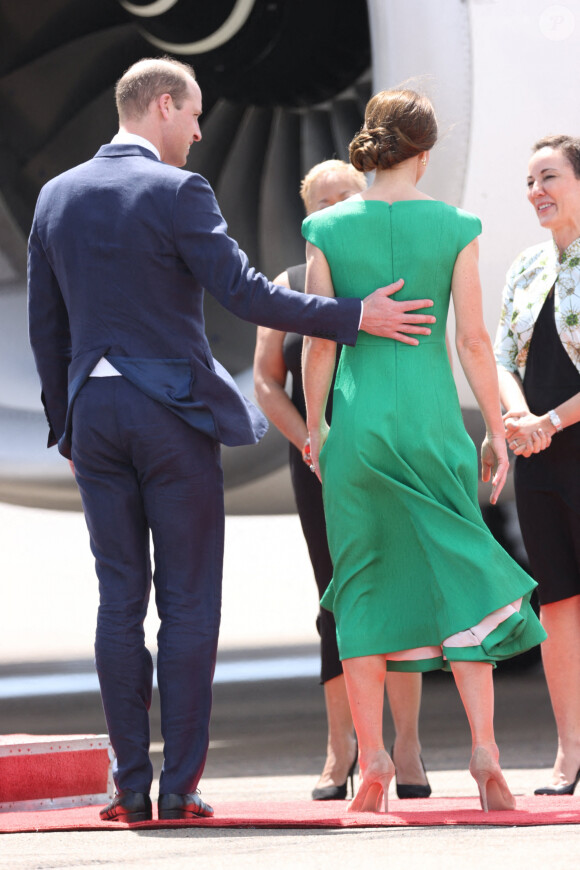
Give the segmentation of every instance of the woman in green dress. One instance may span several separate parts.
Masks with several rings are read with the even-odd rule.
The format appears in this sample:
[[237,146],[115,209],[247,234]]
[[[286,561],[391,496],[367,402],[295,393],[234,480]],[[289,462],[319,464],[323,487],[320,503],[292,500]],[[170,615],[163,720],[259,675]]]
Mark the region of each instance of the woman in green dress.
[[323,417],[334,364],[334,343],[321,339],[305,340],[303,364],[308,426],[315,470],[322,480],[327,529],[335,575],[321,603],[333,611],[337,625],[337,639],[360,749],[361,785],[349,809],[379,811],[383,797],[387,811],[387,791],[395,769],[382,743],[383,670],[420,671],[451,668],[470,724],[472,739],[470,770],[478,785],[482,809],[514,809],[515,803],[500,769],[494,734],[492,669],[496,660],[512,657],[546,638],[529,602],[535,583],[494,540],[482,519],[477,498],[477,459],[474,445],[466,432],[445,347],[445,323],[451,294],[456,314],[456,345],[459,358],[486,423],[486,436],[481,449],[482,479],[492,483],[491,503],[495,503],[506,480],[508,461],[493,352],[483,321],[478,262],[479,218],[428,197],[417,189],[437,137],[437,123],[429,100],[408,89],[380,92],[367,104],[364,127],[349,146],[352,165],[376,176],[368,190],[306,219],[302,230],[307,242],[307,293],[364,297],[370,288],[400,279],[399,301],[429,291],[437,320],[429,336],[402,342],[360,334],[356,347],[343,350],[334,390],[331,429]]

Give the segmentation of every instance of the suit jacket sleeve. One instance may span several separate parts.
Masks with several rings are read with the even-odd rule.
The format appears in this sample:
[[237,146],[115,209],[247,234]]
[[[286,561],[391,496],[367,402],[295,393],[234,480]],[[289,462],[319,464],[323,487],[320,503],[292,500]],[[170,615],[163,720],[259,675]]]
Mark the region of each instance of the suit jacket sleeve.
[[48,447],[53,446],[64,432],[68,400],[68,369],[71,358],[71,341],[68,315],[59,286],[39,236],[35,217],[29,241],[28,256],[28,307],[29,337],[42,388],[41,398],[49,425]]
[[177,193],[174,212],[174,236],[180,254],[199,283],[226,308],[244,320],[279,330],[333,340],[342,344],[352,345],[356,343],[361,312],[361,300],[325,298],[316,296],[306,296],[273,284],[248,264],[247,257],[234,240],[228,236],[226,225],[210,185],[199,175],[191,174],[181,185]]

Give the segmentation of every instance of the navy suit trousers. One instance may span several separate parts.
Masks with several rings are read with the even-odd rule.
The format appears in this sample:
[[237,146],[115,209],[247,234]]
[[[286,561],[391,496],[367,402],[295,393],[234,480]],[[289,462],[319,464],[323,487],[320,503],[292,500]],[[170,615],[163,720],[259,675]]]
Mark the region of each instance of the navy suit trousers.
[[[145,646],[143,626],[153,580],[155,600],[160,619],[157,666],[164,754],[159,793],[188,793],[195,790],[204,768],[209,742],[209,723],[220,616],[224,529],[223,482],[219,445],[138,390],[124,377],[90,378],[78,394],[73,411],[72,455],[96,564],[100,595],[95,647],[97,669],[109,733],[116,756],[115,779],[117,790],[150,791],[153,770],[149,756],[149,710],[152,696],[153,660]],[[151,568],[150,545],[152,538],[155,570]]]

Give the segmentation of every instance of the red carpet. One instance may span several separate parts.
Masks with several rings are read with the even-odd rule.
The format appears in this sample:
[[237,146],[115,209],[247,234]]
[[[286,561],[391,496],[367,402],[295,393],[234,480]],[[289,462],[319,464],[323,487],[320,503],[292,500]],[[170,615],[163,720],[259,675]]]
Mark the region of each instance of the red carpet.
[[517,811],[482,813],[477,798],[431,798],[423,800],[390,800],[390,814],[347,813],[348,802],[323,802],[301,801],[270,803],[254,801],[214,803],[215,817],[192,822],[155,820],[130,826],[100,820],[97,806],[36,812],[0,812],[0,833],[79,830],[118,830],[152,828],[193,827],[314,828],[428,826],[454,825],[459,826],[514,826],[580,824],[580,797],[521,797],[517,799]]
[[103,804],[114,791],[112,775],[112,749],[107,735],[40,735],[12,734],[0,736],[0,818],[4,812],[34,812],[38,810],[78,808],[82,806]]

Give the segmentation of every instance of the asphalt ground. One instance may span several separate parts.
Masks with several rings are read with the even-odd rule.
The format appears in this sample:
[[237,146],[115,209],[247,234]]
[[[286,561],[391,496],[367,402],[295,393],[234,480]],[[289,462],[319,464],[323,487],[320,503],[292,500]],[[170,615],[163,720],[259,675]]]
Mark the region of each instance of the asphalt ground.
[[[326,729],[322,690],[314,672],[292,677],[292,663],[315,660],[317,648],[313,627],[313,597],[296,518],[229,518],[224,595],[224,629],[218,663],[223,678],[215,684],[210,753],[201,788],[207,802],[233,800],[283,801],[308,799],[324,761]],[[242,868],[336,868],[352,866],[443,870],[493,868],[557,870],[577,865],[580,851],[580,825],[497,828],[484,826],[329,830],[206,829],[11,834],[0,837],[0,868],[10,870],[61,868]],[[3,627],[11,624],[10,632],[0,632],[0,688],[3,680],[91,674],[92,616],[85,613],[93,593],[78,516],[45,514],[0,506],[1,534],[0,561],[5,585],[11,582],[12,620],[2,608]],[[530,656],[515,669],[502,667],[496,673],[496,730],[504,771],[514,794],[528,794],[546,781],[555,748],[555,731],[542,670],[537,657]],[[424,678],[421,730],[424,759],[435,796],[476,795],[475,784],[467,772],[470,750],[469,729],[450,675],[436,672]],[[4,733],[100,733],[106,729],[97,691],[76,692],[0,698],[0,731]],[[152,757],[157,775],[162,761],[157,692],[152,707]],[[247,678],[228,679],[231,667],[249,665]],[[385,711],[385,738],[388,746],[393,733],[389,711]],[[7,640],[25,632],[17,653]],[[263,662],[274,666],[268,680],[260,676]],[[286,604],[292,597],[300,599],[297,609]],[[51,591],[52,609],[47,609],[47,585]],[[69,638],[81,626],[84,635]]]
[[[580,825],[518,828],[450,827],[337,830],[242,830],[226,829],[136,832],[108,831],[3,835],[0,839],[0,868],[8,870],[95,867],[189,868],[195,865],[211,868],[336,868],[358,861],[368,867],[411,868],[561,868],[573,866],[580,847]],[[239,800],[279,801],[308,799],[324,760],[326,727],[322,691],[314,677],[223,682],[215,685],[210,750],[201,788],[207,802]],[[528,794],[546,781],[552,758],[555,736],[541,665],[531,663],[525,670],[496,672],[496,728],[504,771],[514,794]],[[475,785],[467,771],[470,747],[467,723],[450,675],[436,672],[424,678],[421,730],[423,755],[435,796],[476,795]],[[106,730],[98,693],[86,693],[1,700],[3,733],[99,733]],[[157,691],[152,706],[152,756],[156,777],[161,766],[161,740]],[[0,667],[0,680],[8,672],[28,673],[36,668],[30,664],[24,668]],[[385,733],[387,746],[393,733],[389,712],[385,710]],[[276,648],[255,650],[252,655],[279,656]],[[67,663],[65,671],[90,667],[88,662]],[[313,647],[291,649],[297,657],[315,652]],[[229,662],[249,654],[227,654]]]

